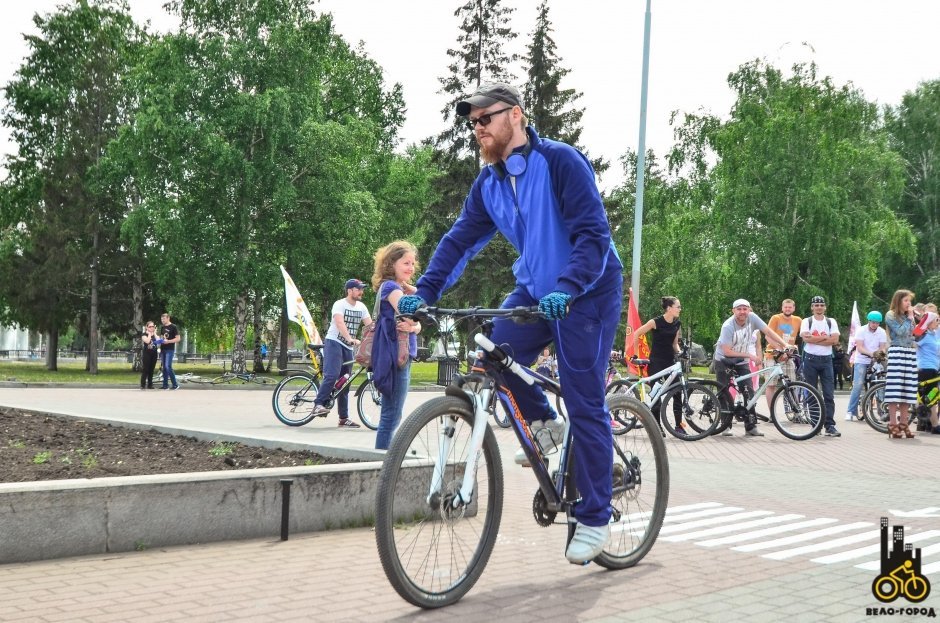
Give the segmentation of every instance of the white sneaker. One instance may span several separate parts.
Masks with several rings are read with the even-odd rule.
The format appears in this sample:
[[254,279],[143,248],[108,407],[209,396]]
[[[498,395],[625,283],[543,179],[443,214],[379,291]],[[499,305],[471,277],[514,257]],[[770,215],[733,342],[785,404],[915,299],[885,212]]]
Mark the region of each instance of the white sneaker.
[[851,413],[847,413],[845,416],[845,421],[853,421],[856,419],[856,415],[855,415]]
[[[537,420],[529,424],[529,428],[536,442],[542,450],[543,455],[551,454],[560,447],[564,439],[565,426],[564,422],[561,418],[557,417],[555,419]],[[514,459],[515,463],[524,467],[531,467],[530,463],[522,448],[520,448],[515,455]]]
[[580,565],[586,564],[594,559],[602,552],[608,541],[610,533],[609,524],[597,527],[587,526],[579,522],[566,551],[566,557],[569,562]]
[[530,428],[536,441],[538,442],[543,454],[549,454],[560,448],[564,440],[565,428],[565,423],[561,418],[557,417],[553,419],[538,420],[530,424]]

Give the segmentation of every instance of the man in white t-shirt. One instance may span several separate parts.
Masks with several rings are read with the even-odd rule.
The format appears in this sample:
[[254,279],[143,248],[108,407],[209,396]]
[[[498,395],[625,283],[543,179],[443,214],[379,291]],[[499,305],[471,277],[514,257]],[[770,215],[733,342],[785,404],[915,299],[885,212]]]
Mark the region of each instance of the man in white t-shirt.
[[802,369],[805,381],[814,387],[821,386],[826,412],[825,425],[825,436],[840,438],[841,434],[836,428],[834,422],[834,373],[832,361],[832,346],[839,342],[840,335],[838,325],[834,319],[825,316],[826,302],[823,296],[814,296],[811,301],[812,316],[802,320],[800,335],[804,342],[804,349]]
[[858,330],[855,339],[855,355],[853,377],[853,384],[845,420],[850,421],[856,419],[859,400],[868,369],[872,364],[872,358],[876,352],[886,353],[887,347],[887,336],[885,330],[879,326],[884,316],[878,311],[870,311],[867,316],[868,324]]
[[[373,322],[367,308],[361,301],[365,287],[364,283],[357,279],[348,279],[345,285],[346,296],[336,301],[332,307],[330,324],[324,340],[323,355],[323,376],[314,406],[313,415],[317,417],[325,417],[330,411],[325,405],[338,378],[352,372],[353,348],[361,342],[357,337],[360,327],[368,327]],[[348,397],[349,389],[348,384],[336,398],[336,403],[338,407],[340,427],[359,428],[358,424],[348,418]]]

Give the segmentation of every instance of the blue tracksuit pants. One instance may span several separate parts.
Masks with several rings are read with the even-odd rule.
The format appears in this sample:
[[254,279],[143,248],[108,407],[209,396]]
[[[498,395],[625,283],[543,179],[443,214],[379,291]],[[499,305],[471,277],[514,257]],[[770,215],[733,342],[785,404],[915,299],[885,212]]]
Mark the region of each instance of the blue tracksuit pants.
[[[601,293],[590,293],[575,300],[565,320],[520,324],[507,319],[496,319],[492,339],[498,345],[508,345],[507,351],[522,365],[530,366],[548,343],[555,342],[562,393],[575,442],[575,465],[576,483],[583,500],[574,510],[578,521],[589,526],[607,525],[611,515],[613,445],[609,413],[605,404],[605,376],[610,350],[621,315],[622,283]],[[528,385],[513,374],[506,374],[506,382],[527,422],[544,419],[550,410],[547,399],[540,387]],[[535,306],[539,302],[518,286],[504,302],[502,307]]]

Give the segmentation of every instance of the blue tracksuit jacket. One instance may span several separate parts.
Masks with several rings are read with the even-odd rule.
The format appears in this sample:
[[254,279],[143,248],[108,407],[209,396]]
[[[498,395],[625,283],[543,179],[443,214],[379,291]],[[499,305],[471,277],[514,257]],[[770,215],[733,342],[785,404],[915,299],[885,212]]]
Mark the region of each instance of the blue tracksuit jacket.
[[[520,254],[513,266],[517,286],[502,306],[536,305],[541,297],[557,289],[573,296],[569,315],[565,320],[522,325],[505,320],[494,322],[493,341],[498,344],[508,343],[515,358],[523,365],[530,365],[547,344],[555,342],[565,405],[579,450],[575,454],[577,484],[583,498],[575,512],[580,522],[594,526],[606,524],[610,517],[612,439],[609,416],[604,403],[604,373],[620,316],[622,301],[623,267],[612,240],[610,229],[591,166],[585,156],[569,145],[540,138],[532,127],[528,127],[528,146],[515,150],[526,156],[526,169],[513,179],[499,165],[485,167],[473,184],[460,216],[438,245],[423,276],[417,281],[417,295],[432,305],[457,280],[467,264],[498,231],[504,235]],[[509,374],[506,382],[528,420],[544,419],[549,409],[544,393]]]

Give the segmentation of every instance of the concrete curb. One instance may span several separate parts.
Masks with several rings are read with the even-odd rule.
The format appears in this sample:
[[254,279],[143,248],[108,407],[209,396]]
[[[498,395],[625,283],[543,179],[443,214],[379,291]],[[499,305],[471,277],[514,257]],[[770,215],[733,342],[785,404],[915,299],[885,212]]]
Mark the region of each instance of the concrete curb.
[[372,524],[380,462],[352,464],[231,471],[0,484],[0,564],[146,549],[154,547],[275,536],[280,534],[282,502],[282,479],[293,479],[288,525],[291,532],[316,531]]

